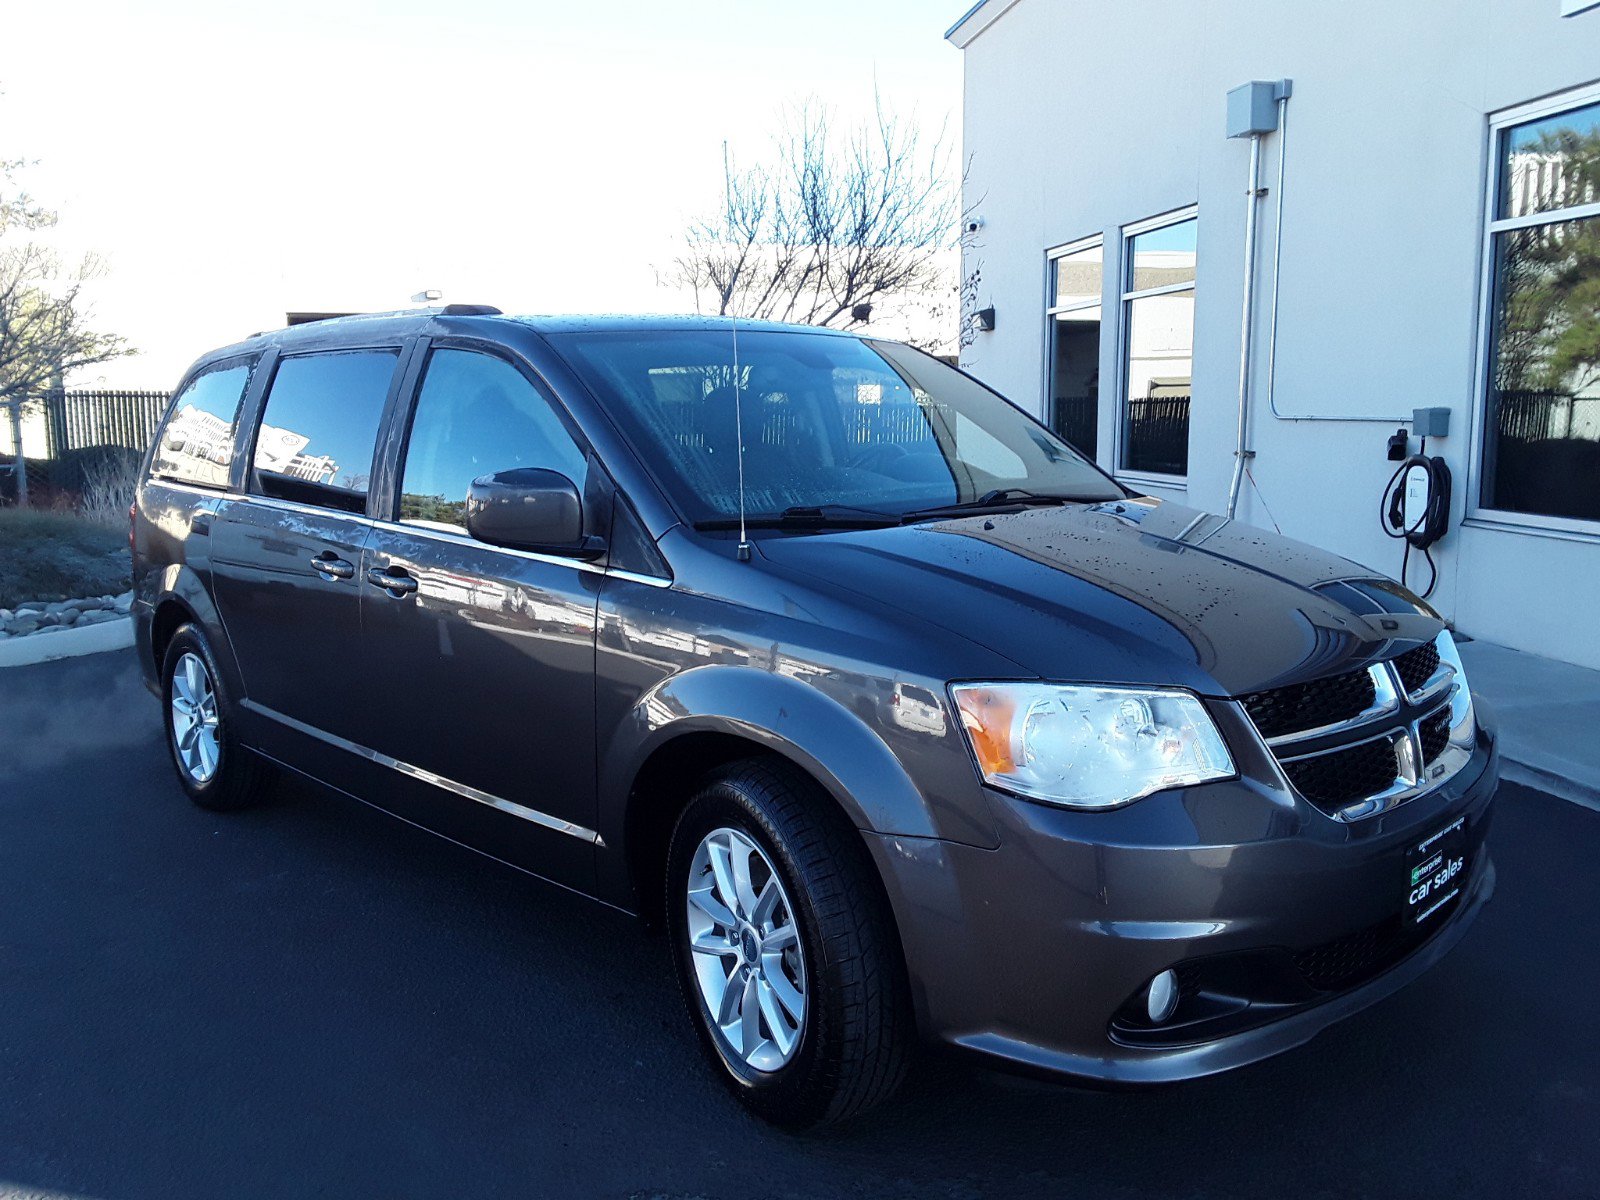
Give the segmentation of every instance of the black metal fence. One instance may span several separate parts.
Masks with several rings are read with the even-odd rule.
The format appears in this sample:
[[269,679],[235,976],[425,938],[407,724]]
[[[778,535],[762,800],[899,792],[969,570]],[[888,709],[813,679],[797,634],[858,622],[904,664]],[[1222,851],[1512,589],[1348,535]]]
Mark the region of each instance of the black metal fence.
[[[83,491],[90,476],[106,471],[107,464],[132,464],[153,440],[170,398],[168,392],[119,390],[56,390],[25,398],[15,420],[9,407],[0,406],[0,499],[15,502],[25,493],[31,505],[70,506]],[[18,453],[17,436],[19,423],[26,476],[19,482],[15,468]]]
[[1187,475],[1191,396],[1182,394],[1159,397],[1130,398],[1127,403],[1124,466],[1129,470],[1164,474]]
[[1089,457],[1094,459],[1097,448],[1098,397],[1092,394],[1072,396],[1057,396],[1052,399],[1050,422],[1052,430],[1060,437]]
[[1491,434],[1485,446],[1485,501],[1490,507],[1524,513],[1587,520],[1600,519],[1600,398],[1555,391],[1518,390],[1493,392]]
[[170,399],[170,393],[153,391],[56,391],[41,396],[55,452],[59,454],[95,446],[118,446],[142,452],[150,444]]

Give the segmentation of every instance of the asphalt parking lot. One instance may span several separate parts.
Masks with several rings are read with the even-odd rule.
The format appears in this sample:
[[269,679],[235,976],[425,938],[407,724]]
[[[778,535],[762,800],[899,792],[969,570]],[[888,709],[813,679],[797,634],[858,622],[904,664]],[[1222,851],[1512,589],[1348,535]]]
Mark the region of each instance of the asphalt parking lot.
[[1091,1094],[1008,1078],[940,1058],[921,1063],[897,1105],[824,1138],[793,1138],[752,1123],[707,1075],[672,991],[665,947],[627,920],[341,798],[289,784],[273,807],[224,818],[190,807],[170,775],[152,700],[126,651],[0,673],[0,1195],[142,1198],[562,1196],[689,1197],[954,1196],[1481,1197],[1600,1195],[1600,965],[1600,814],[1507,785],[1492,836],[1500,880],[1498,895],[1460,947],[1420,982],[1286,1057],[1229,1076],[1149,1094]]

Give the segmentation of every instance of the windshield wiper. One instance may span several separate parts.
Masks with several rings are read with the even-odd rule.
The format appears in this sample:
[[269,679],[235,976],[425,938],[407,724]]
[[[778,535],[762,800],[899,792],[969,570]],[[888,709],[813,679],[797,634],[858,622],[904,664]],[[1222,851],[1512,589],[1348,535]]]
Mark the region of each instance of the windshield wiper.
[[909,511],[900,517],[902,523],[977,512],[1003,510],[1010,511],[1032,506],[1059,505],[1074,503],[1098,503],[1113,497],[1108,497],[1036,492],[1024,488],[1011,487],[990,490],[973,499]]
[[[879,528],[900,524],[900,515],[877,510],[837,504],[812,506],[792,506],[779,513],[761,513],[748,515],[743,523],[750,529],[848,529]],[[735,530],[740,529],[740,519],[736,516],[714,518],[695,522],[694,528],[704,531]]]

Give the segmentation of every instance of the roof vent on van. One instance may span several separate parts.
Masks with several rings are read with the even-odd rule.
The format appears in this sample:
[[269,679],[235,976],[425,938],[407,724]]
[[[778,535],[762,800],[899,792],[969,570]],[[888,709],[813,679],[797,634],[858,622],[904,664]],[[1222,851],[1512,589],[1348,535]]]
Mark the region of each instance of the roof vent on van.
[[482,316],[503,315],[501,309],[490,305],[459,303],[445,304],[440,311],[443,316]]

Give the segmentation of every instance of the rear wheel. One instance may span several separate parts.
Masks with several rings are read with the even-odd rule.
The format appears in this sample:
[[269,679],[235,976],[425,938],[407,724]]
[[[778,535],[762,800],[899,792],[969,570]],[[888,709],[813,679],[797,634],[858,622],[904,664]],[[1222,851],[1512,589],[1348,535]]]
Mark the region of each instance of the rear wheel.
[[181,785],[194,803],[211,810],[235,810],[259,801],[270,778],[265,764],[237,743],[233,727],[233,710],[214,657],[202,633],[187,623],[175,632],[167,648],[163,665],[164,720],[169,748]]
[[887,1099],[904,1073],[913,1036],[896,941],[871,862],[856,832],[809,777],[784,762],[749,760],[726,767],[709,780],[680,816],[669,851],[667,911],[679,982],[686,1005],[718,1074],[741,1101],[763,1118],[790,1127],[816,1126],[849,1117]]

